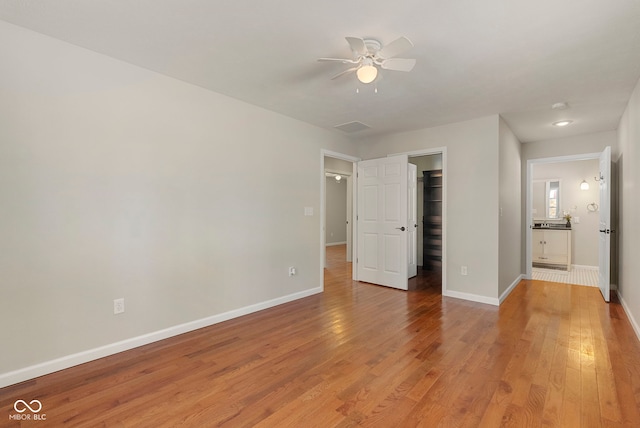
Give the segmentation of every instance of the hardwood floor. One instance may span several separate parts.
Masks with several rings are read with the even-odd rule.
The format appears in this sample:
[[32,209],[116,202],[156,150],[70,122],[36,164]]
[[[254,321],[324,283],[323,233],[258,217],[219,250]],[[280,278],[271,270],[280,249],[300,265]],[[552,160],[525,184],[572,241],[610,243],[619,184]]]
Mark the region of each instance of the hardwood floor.
[[499,308],[441,296],[438,278],[426,275],[413,280],[411,290],[406,292],[350,281],[351,269],[343,260],[342,248],[330,248],[324,293],[316,295],[19,384],[0,390],[0,426],[18,426],[21,422],[9,420],[15,400],[41,400],[46,421],[22,421],[23,426],[236,427],[344,427],[360,425],[378,427],[448,426],[517,427],[555,426],[559,427],[640,426],[640,345],[618,301],[605,305],[597,288],[524,280]]

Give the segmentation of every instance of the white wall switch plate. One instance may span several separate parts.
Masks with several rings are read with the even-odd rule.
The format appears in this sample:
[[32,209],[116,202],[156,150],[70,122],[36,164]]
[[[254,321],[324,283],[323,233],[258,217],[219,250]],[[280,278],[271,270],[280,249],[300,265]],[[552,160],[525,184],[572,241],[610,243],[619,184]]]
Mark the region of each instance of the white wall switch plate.
[[467,266],[461,266],[461,275],[468,275],[468,273]]
[[313,207],[305,207],[304,210],[304,215],[307,216],[313,216],[314,212],[314,211]]

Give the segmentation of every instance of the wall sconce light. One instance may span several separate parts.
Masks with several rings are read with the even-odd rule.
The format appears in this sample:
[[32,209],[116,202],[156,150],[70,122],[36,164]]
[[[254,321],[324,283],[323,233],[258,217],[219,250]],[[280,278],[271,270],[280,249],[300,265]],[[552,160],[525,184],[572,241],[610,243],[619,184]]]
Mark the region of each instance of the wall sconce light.
[[589,185],[587,181],[585,180],[583,180],[580,185],[580,189],[583,190],[589,190]]
[[335,178],[336,181],[339,182],[340,182],[342,178],[341,175],[336,175]]

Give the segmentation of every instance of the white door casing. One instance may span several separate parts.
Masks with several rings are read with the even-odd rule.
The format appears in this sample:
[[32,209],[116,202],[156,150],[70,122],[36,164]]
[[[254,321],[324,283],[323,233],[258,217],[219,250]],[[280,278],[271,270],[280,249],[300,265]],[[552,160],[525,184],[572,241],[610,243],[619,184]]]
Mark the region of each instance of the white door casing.
[[352,179],[351,175],[346,177],[347,183],[347,199],[346,204],[347,208],[346,219],[346,238],[347,242],[346,247],[346,262],[352,262],[352,214],[353,204],[352,202],[353,198]]
[[417,275],[417,227],[418,223],[417,216],[417,166],[410,163],[408,165],[408,213],[407,230],[408,252],[408,278],[411,278]]
[[610,217],[611,185],[611,148],[607,146],[600,156],[599,163],[600,174],[599,183],[600,190],[599,219],[599,287],[605,301],[610,302],[610,265],[611,225]]
[[408,290],[408,241],[407,237],[408,203],[408,155],[398,155],[384,158],[358,162],[357,191],[357,279],[363,281],[405,290]]

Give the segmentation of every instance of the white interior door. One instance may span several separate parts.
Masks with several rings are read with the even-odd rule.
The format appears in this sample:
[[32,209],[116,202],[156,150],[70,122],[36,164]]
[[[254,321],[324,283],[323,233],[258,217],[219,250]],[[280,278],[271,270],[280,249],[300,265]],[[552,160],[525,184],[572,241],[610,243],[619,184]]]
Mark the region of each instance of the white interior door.
[[599,164],[600,174],[599,187],[600,185],[599,224],[599,287],[605,301],[610,302],[610,261],[611,223],[610,219],[611,183],[611,148],[607,146],[600,156]]
[[418,223],[417,218],[417,166],[410,163],[408,165],[408,216],[407,229],[408,251],[408,278],[411,278],[417,275],[417,227]]
[[357,280],[406,290],[408,288],[408,242],[407,238],[408,202],[408,159],[407,155],[399,155],[358,162],[357,193]]

